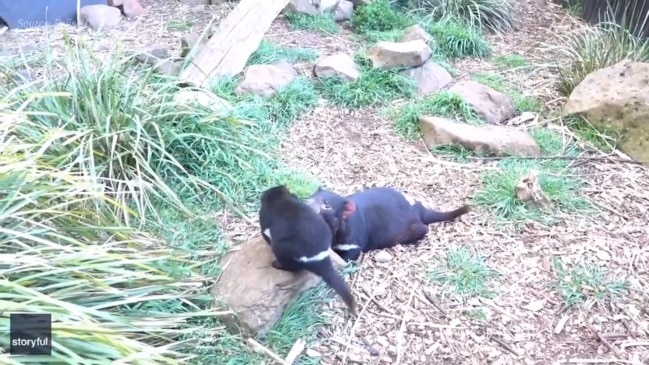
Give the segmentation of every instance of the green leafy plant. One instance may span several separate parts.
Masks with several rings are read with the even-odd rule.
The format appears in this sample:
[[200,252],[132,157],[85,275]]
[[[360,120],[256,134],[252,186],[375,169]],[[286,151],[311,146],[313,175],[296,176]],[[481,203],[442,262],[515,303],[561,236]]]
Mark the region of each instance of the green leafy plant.
[[290,63],[301,62],[310,62],[314,60],[318,57],[318,52],[314,50],[305,48],[299,48],[279,47],[266,40],[262,40],[262,41],[257,49],[249,58],[247,63],[248,65],[267,64],[272,64],[283,60]]
[[502,32],[509,31],[514,29],[518,21],[516,17],[515,4],[515,0],[413,0],[417,5],[427,12],[429,17],[434,20],[438,20],[447,17],[466,23],[476,28],[497,32]]
[[288,22],[293,29],[300,30],[312,30],[327,34],[334,34],[338,33],[340,29],[334,18],[333,13],[328,13],[315,15],[287,12],[285,16]]
[[352,15],[351,22],[352,27],[359,33],[384,32],[403,30],[416,22],[409,16],[394,9],[389,0],[374,0],[368,4],[357,8]]
[[395,122],[396,129],[407,138],[411,139],[420,137],[421,131],[419,117],[427,115],[457,119],[470,123],[477,124],[483,123],[469,104],[459,95],[450,91],[442,90],[422,100],[410,102],[399,108],[394,108],[388,112]]
[[487,56],[491,53],[491,49],[478,30],[448,18],[434,22],[424,23],[424,27],[435,39],[441,53],[447,57],[452,59],[456,58],[473,57],[483,58]]

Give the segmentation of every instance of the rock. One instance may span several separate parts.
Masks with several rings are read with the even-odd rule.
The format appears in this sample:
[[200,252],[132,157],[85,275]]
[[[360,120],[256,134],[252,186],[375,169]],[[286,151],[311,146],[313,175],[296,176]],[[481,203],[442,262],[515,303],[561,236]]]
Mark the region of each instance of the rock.
[[289,63],[285,61],[281,61],[274,64],[256,65],[252,65],[246,68],[243,79],[234,91],[239,96],[249,93],[265,96],[271,96],[283,87],[291,83],[298,74],[294,67]]
[[428,149],[451,144],[460,145],[473,151],[501,156],[511,155],[518,156],[540,156],[541,152],[537,143],[527,132],[509,127],[494,125],[472,125],[443,118],[423,116],[420,118],[424,142]]
[[416,24],[409,27],[404,30],[405,35],[401,38],[400,42],[406,42],[416,40],[421,40],[430,46],[432,44],[434,44],[434,38],[428,33],[427,33],[425,29],[418,24]]
[[[260,235],[245,243],[238,245],[236,249],[226,254],[221,261],[221,265],[224,269],[214,287],[213,292],[216,301],[231,309],[234,313],[221,318],[226,327],[233,333],[242,333],[247,336],[265,336],[278,320],[288,304],[295,300],[300,293],[319,284],[322,280],[315,275],[305,271],[294,273],[275,269],[269,264],[275,259],[270,247]],[[331,250],[331,255],[336,267],[345,266],[344,261]]]
[[389,252],[385,251],[377,251],[374,257],[377,263],[386,263],[392,260],[394,258],[393,257]]
[[170,53],[169,48],[163,44],[155,44],[143,50],[136,56],[137,60],[143,63],[153,66],[157,64],[161,61],[170,58]]
[[626,132],[626,137],[620,141],[620,149],[635,159],[645,164],[649,164],[649,63],[643,62],[636,62],[625,60],[612,66],[595,71],[586,76],[583,81],[576,86],[569,97],[563,111],[563,115],[583,114],[590,122],[599,127],[609,128],[618,132]]
[[372,60],[373,67],[382,69],[401,68],[399,67],[407,68],[421,66],[432,56],[432,50],[423,40],[414,40],[406,42],[395,42],[381,41],[377,43],[367,51],[366,56]]
[[343,53],[340,53],[322,58],[315,63],[313,70],[314,74],[319,78],[338,77],[345,81],[354,81],[360,76],[360,72],[352,57]]
[[449,89],[449,91],[459,94],[473,109],[478,115],[482,119],[491,124],[498,124],[515,116],[516,112],[508,96],[491,88],[474,81],[466,80],[458,82]]
[[180,63],[170,60],[166,60],[157,64],[153,67],[158,73],[169,76],[176,76],[180,73],[182,66]]
[[344,0],[340,0],[334,11],[334,19],[338,22],[350,20],[353,13],[354,8],[354,4],[350,1]]
[[177,0],[181,3],[183,3],[187,5],[210,5],[210,0]]
[[338,4],[339,0],[290,0],[284,11],[286,11],[304,14],[313,15],[322,14],[326,12],[334,10]]
[[439,65],[429,60],[421,66],[414,68],[401,71],[401,74],[414,80],[418,87],[420,93],[427,95],[437,91],[446,86],[452,81],[452,77],[448,71]]
[[353,4],[355,9],[361,6],[369,4],[372,1],[370,0],[350,0]]
[[181,39],[181,57],[185,58],[196,45],[196,49],[194,54],[198,54],[200,50],[208,41],[211,35],[209,32],[205,34],[201,33],[193,33],[185,35]]
[[225,100],[220,98],[212,93],[202,90],[183,89],[177,92],[173,97],[174,102],[182,106],[193,108],[196,104],[209,109],[217,113],[232,107],[230,103]]
[[122,12],[126,17],[131,18],[139,17],[145,14],[147,12],[144,8],[139,2],[138,0],[122,0],[123,2],[122,8]]
[[94,29],[110,29],[119,26],[121,19],[121,13],[119,9],[111,6],[100,4],[96,4],[94,5],[89,5],[81,7],[79,13],[81,21]]

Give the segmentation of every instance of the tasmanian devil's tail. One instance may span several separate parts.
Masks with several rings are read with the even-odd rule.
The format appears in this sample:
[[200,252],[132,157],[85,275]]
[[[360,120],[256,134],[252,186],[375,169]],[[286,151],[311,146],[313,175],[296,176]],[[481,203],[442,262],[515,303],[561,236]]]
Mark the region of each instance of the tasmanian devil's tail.
[[469,212],[470,208],[468,205],[463,206],[460,208],[450,211],[445,212],[441,212],[426,208],[418,202],[417,206],[418,205],[422,222],[427,225],[433,223],[445,221],[450,221],[456,218]]
[[330,256],[325,259],[320,261],[314,261],[304,264],[305,269],[321,277],[344,301],[352,315],[356,316],[356,302],[349,288],[344,280],[337,272],[334,268]]

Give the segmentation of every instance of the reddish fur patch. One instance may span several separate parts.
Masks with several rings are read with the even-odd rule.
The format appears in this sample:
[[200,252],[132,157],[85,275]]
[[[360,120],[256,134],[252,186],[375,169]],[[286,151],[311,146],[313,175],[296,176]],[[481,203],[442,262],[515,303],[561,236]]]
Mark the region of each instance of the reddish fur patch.
[[345,208],[342,213],[342,218],[345,220],[355,212],[356,208],[355,203],[349,201],[345,203]]

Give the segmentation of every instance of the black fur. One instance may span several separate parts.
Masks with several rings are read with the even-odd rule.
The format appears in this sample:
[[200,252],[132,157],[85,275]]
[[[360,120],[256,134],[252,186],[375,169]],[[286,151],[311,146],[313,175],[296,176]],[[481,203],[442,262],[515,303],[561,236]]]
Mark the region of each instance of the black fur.
[[[385,187],[375,187],[360,191],[346,197],[341,196],[333,192],[319,187],[317,191],[307,199],[307,203],[314,211],[327,219],[338,219],[336,225],[329,224],[334,234],[333,250],[347,261],[356,260],[362,252],[392,247],[399,244],[413,244],[424,238],[428,231],[428,225],[435,222],[449,221],[469,212],[470,208],[466,205],[452,211],[441,212],[426,208],[418,200],[411,205],[403,194],[391,188]],[[359,248],[349,248],[354,245]]]
[[[313,257],[329,249],[333,241],[332,227],[336,227],[340,224],[334,216],[324,217],[317,214],[311,208],[296,197],[284,186],[277,186],[267,190],[262,194],[259,215],[262,236],[270,246],[276,258],[271,264],[276,269],[294,272],[304,269],[321,277],[344,301],[352,315],[356,316],[356,304],[349,288],[342,277],[338,275],[329,256],[317,261],[304,262],[299,259],[305,257]],[[264,232],[267,228],[270,232],[270,238]]]

